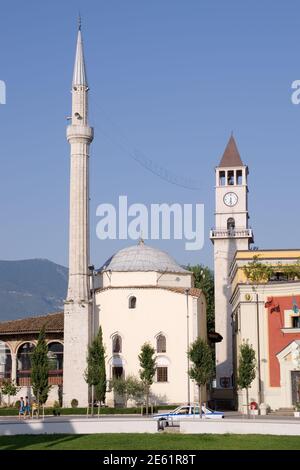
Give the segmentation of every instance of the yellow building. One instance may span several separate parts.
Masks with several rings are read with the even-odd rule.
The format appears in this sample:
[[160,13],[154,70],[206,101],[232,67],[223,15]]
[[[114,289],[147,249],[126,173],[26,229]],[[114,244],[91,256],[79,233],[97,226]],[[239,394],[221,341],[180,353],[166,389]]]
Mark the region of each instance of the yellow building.
[[[230,301],[232,312],[233,356],[235,376],[236,380],[239,358],[239,348],[243,341],[247,341],[252,345],[256,353],[257,365],[256,377],[249,392],[250,400],[255,401],[262,410],[268,407],[272,409],[291,408],[296,402],[300,401],[300,312],[300,249],[284,249],[280,250],[237,251],[230,268],[229,276],[232,290]],[[238,409],[245,411],[245,391],[237,390]]]

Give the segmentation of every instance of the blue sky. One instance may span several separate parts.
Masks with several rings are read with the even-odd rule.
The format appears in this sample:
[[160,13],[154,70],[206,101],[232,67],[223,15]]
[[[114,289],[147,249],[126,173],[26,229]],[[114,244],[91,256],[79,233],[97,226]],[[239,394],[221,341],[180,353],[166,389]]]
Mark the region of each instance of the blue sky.
[[[300,107],[291,103],[291,83],[300,77],[300,4],[295,0],[287,2],[235,0],[99,0],[43,2],[33,0],[2,2],[0,38],[0,80],[5,80],[7,87],[7,105],[0,105],[0,209],[2,221],[0,231],[0,259],[46,258],[67,265],[69,165],[69,147],[65,137],[66,118],[70,113],[70,89],[75,50],[77,14],[81,10],[90,95],[90,122],[96,129],[91,151],[91,210],[92,260],[97,267],[116,250],[129,243],[125,241],[98,241],[95,235],[97,205],[103,202],[116,203],[120,194],[126,194],[130,203],[139,202],[146,204],[164,202],[205,203],[205,246],[200,252],[185,251],[183,241],[158,241],[151,244],[168,251],[181,263],[203,263],[212,265],[212,247],[208,237],[209,229],[214,223],[214,169],[233,129],[243,162],[249,165],[249,197],[250,223],[255,233],[256,244],[261,248],[298,247],[300,227],[299,205]],[[133,149],[139,149],[145,156],[174,174],[199,181],[199,190],[191,190],[172,185],[149,172],[130,157]]]

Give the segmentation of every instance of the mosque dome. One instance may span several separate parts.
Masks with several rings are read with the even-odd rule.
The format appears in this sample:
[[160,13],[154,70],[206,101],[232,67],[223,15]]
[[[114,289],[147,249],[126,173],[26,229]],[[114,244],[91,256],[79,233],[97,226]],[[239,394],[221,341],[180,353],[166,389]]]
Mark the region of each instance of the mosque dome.
[[140,240],[140,242],[136,245],[124,248],[117,252],[110,258],[109,258],[99,270],[99,272],[111,271],[124,272],[136,272],[140,271],[145,272],[150,271],[161,272],[192,274],[183,268],[167,253],[158,249],[145,245],[144,241]]

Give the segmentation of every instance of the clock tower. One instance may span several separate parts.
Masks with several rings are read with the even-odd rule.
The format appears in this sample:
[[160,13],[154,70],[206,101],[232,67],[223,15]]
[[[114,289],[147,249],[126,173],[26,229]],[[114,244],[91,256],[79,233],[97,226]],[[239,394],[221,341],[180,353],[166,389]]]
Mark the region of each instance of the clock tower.
[[248,188],[247,184],[248,168],[242,161],[233,135],[231,135],[219,165],[216,169],[215,206],[215,228],[211,230],[210,237],[214,246],[215,305],[215,330],[222,335],[223,340],[216,344],[216,362],[217,388],[232,388],[233,361],[232,348],[231,308],[229,301],[231,294],[229,279],[229,270],[236,250],[247,250],[253,241],[252,231],[248,225]]

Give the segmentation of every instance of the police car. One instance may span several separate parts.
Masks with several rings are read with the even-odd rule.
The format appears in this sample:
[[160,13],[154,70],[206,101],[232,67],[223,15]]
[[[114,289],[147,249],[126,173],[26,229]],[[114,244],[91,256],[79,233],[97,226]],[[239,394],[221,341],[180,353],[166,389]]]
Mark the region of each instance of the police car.
[[[200,418],[199,411],[199,406],[188,405],[178,406],[175,410],[167,413],[155,414],[152,418],[158,421],[158,426],[161,430],[167,426],[175,424],[180,421]],[[202,406],[202,419],[224,419],[224,413],[211,410],[204,403]]]

